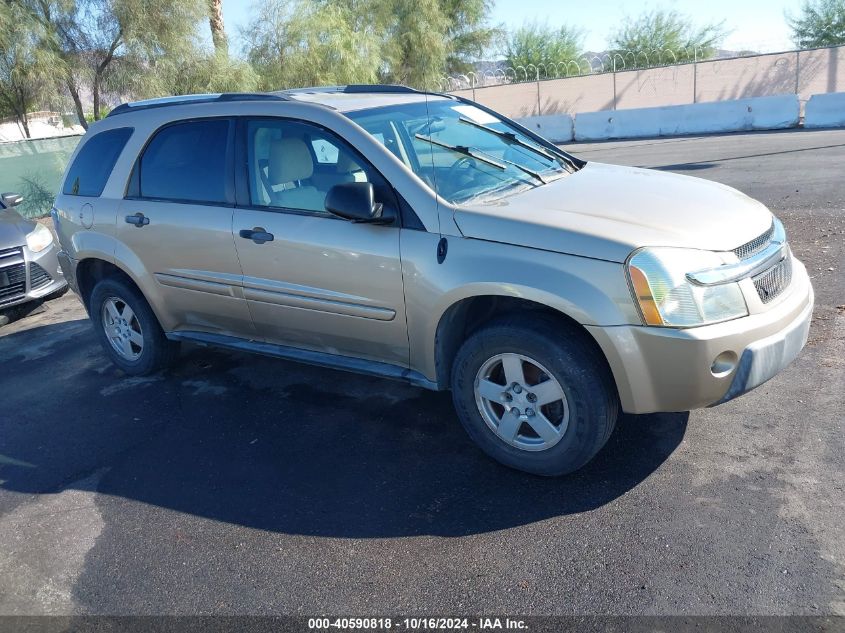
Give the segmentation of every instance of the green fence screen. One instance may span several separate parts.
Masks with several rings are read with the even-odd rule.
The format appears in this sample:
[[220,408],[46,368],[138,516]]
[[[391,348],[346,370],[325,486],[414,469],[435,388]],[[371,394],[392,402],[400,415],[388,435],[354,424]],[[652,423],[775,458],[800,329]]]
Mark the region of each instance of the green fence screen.
[[65,167],[81,136],[69,136],[0,144],[0,192],[16,192],[24,195],[24,201],[16,210],[26,217],[34,218],[48,214],[55,198]]

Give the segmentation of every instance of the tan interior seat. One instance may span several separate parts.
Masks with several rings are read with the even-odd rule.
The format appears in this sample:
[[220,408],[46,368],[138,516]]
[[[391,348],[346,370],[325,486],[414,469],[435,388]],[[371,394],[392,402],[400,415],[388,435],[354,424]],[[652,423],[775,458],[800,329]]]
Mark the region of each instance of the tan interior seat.
[[312,177],[314,170],[313,159],[304,141],[299,138],[282,138],[270,142],[268,161],[268,179],[274,190],[273,197],[273,206],[324,212],[325,193],[310,185],[301,184]]

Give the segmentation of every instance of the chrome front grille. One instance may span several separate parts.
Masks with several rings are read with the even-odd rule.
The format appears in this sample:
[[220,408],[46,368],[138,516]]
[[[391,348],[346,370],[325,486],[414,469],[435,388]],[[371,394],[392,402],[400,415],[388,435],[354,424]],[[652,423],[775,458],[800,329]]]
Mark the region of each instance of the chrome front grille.
[[30,287],[34,290],[47,285],[52,282],[52,279],[45,269],[36,263],[30,263]]
[[766,271],[752,278],[759,297],[764,304],[770,302],[778,296],[787,288],[791,281],[792,273],[792,269],[791,256],[788,256]]
[[23,261],[23,255],[22,246],[0,250],[0,267],[2,267]]
[[735,249],[733,251],[741,261],[749,258],[765,249],[769,244],[771,242],[775,227],[774,222],[771,227],[765,232],[759,236]]

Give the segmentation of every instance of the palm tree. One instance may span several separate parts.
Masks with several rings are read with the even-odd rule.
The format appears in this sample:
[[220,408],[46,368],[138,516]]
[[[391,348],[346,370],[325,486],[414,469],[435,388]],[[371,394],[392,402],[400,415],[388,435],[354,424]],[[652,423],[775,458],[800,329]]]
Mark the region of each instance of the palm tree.
[[212,39],[216,53],[221,56],[228,57],[228,40],[225,32],[222,8],[222,0],[208,0],[209,10],[209,24],[212,36]]

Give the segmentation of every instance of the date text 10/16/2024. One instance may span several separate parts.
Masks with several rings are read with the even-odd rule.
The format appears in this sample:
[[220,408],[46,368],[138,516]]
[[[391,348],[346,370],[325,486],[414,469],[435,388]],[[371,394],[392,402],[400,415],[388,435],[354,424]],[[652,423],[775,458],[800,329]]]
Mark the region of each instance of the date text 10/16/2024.
[[428,617],[402,618],[330,618],[308,618],[308,629],[313,630],[422,630],[523,630],[528,627],[523,620],[516,619],[492,617],[472,618],[450,618]]

